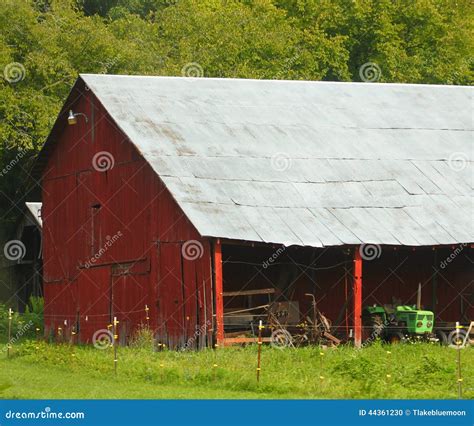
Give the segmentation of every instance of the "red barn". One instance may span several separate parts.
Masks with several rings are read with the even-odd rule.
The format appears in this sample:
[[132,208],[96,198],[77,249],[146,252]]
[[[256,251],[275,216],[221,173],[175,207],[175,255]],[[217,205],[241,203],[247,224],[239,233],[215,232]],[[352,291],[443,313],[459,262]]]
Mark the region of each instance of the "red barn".
[[35,171],[42,179],[45,317],[47,333],[89,341],[117,316],[121,341],[125,343],[140,324],[150,324],[158,340],[174,347],[204,348],[216,340],[222,344],[249,330],[264,316],[268,302],[281,301],[296,323],[305,319],[314,295],[318,308],[331,320],[336,334],[354,337],[357,345],[362,337],[361,308],[367,304],[415,303],[420,283],[423,306],[434,310],[437,324],[474,319],[474,294],[472,257],[473,227],[472,88],[463,87],[391,84],[375,84],[91,75],[79,76],[38,159]]

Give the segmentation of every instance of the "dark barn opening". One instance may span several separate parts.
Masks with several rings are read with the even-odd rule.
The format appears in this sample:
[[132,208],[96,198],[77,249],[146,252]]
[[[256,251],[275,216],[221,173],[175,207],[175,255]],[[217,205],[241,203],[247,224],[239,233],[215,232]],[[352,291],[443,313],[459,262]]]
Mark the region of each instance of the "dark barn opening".
[[[353,253],[360,248],[346,247],[323,248],[222,244],[224,330],[226,340],[230,342],[250,342],[256,337],[259,319],[267,323],[269,309],[280,309],[286,313],[285,326],[295,327],[311,319],[313,295],[319,311],[330,321],[332,333],[340,339],[345,340],[352,337],[354,325],[354,284]],[[375,252],[363,263],[362,305],[416,305],[419,286],[421,289],[421,308],[434,311],[436,326],[452,330],[456,321],[467,323],[474,317],[473,249],[469,246],[462,245],[453,247],[374,247]],[[363,340],[368,338],[370,330],[363,330]]]

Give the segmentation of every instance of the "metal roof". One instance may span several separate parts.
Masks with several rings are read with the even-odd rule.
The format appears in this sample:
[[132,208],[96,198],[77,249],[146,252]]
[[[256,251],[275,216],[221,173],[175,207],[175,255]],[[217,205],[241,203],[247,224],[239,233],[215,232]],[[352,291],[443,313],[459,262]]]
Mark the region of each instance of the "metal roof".
[[315,247],[367,243],[415,246],[474,242],[473,191],[474,183],[473,88],[454,86],[221,79],[95,75],[80,75],[87,86],[96,95],[113,119],[161,178],[179,205],[202,236]]
[[35,223],[40,229],[42,228],[42,224],[41,211],[42,203],[40,202],[25,202],[25,204]]

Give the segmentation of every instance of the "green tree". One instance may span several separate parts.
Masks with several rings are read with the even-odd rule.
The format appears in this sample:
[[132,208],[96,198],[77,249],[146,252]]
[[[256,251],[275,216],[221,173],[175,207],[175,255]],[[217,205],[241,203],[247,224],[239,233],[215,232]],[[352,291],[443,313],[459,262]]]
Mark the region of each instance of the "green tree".
[[0,62],[4,77],[0,82],[0,216],[15,217],[23,198],[31,196],[32,181],[29,170],[51,127],[63,102],[79,73],[141,74],[148,75],[203,75],[207,77],[220,77],[360,81],[361,66],[373,61],[382,73],[376,77],[382,82],[394,82],[471,85],[474,81],[474,8],[469,0],[83,0],[3,0],[0,10]]
[[348,54],[348,66],[351,80],[360,81],[359,70],[366,62],[375,62],[381,70],[379,81],[392,82],[471,85],[474,80],[474,64],[472,52],[474,51],[474,8],[470,0],[328,0],[277,0],[276,4],[287,11],[289,16],[297,20],[298,26],[305,34],[320,31],[332,37],[340,37],[344,40],[343,45]]

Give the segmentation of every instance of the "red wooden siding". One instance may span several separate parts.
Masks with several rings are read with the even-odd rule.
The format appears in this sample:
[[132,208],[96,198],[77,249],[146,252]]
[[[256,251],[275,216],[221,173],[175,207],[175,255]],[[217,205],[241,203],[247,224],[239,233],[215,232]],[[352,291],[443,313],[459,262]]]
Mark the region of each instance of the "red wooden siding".
[[[87,113],[89,125],[80,118],[75,126],[66,126],[50,155],[43,177],[44,265],[45,289],[45,318],[48,332],[56,333],[58,324],[78,322],[80,341],[90,342],[95,331],[106,328],[114,315],[119,318],[121,337],[129,337],[138,326],[146,323],[145,305],[149,307],[150,324],[157,333],[157,338],[172,347],[183,346],[189,339],[191,346],[204,346],[212,330],[212,287],[209,243],[201,238],[179,208],[158,177],[113,122],[90,92],[85,91],[73,107],[74,111]],[[188,240],[198,240],[203,247],[202,256],[195,260],[185,260],[182,255],[182,244]],[[102,150],[110,153],[114,162],[114,167],[106,171],[97,171],[93,166],[93,156]],[[204,326],[204,332],[197,333]]]

